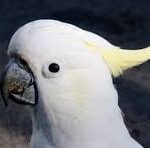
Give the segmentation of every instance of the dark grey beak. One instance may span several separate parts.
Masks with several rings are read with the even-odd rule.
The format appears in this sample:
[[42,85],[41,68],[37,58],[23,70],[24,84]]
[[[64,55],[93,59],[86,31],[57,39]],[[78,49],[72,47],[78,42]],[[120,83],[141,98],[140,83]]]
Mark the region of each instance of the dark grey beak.
[[37,87],[34,76],[31,70],[28,66],[26,62],[20,59],[12,59],[7,65],[1,77],[1,91],[2,97],[6,106],[8,103],[9,98],[10,99],[17,103],[22,104],[26,104],[33,105],[37,104],[38,100],[38,94]]

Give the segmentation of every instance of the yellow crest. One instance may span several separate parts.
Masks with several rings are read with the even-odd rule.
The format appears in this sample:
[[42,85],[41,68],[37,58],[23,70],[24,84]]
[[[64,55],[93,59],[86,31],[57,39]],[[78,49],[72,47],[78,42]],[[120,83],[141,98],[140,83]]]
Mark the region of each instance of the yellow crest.
[[150,59],[150,48],[141,49],[137,50],[127,50],[121,49],[117,47],[113,46],[109,47],[108,50],[105,46],[104,48],[100,47],[94,43],[87,41],[85,41],[86,46],[95,52],[96,52],[100,53],[102,57],[103,57],[107,64],[113,76],[116,77],[123,73],[123,71],[134,66],[140,65],[141,64]]

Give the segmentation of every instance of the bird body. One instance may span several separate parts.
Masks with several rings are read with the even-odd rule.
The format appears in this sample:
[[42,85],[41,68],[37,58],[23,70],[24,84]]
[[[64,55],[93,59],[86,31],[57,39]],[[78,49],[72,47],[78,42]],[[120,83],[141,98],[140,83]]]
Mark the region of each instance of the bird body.
[[[133,51],[120,49],[114,46],[96,34],[86,31],[72,25],[53,20],[39,20],[27,24],[19,29],[13,36],[9,45],[8,54],[11,56],[17,55],[27,62],[28,65],[34,76],[37,87],[38,95],[38,104],[34,107],[33,120],[33,131],[30,146],[32,148],[143,148],[130,135],[125,125],[121,111],[118,105],[118,95],[112,81],[112,75],[116,77],[122,73],[125,70],[133,66],[138,65],[146,61],[150,58],[150,50],[146,49]],[[9,84],[5,79],[5,90]]]

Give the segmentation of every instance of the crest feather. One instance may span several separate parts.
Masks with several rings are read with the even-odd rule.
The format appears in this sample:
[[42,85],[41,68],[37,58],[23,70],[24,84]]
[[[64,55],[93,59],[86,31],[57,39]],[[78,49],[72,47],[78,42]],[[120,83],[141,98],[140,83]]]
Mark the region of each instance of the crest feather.
[[150,49],[149,47],[144,49],[134,50],[126,50],[118,48],[119,47],[112,46],[107,49],[106,47],[104,48],[99,47],[99,46],[94,43],[87,41],[85,41],[86,46],[92,50],[93,51],[98,53],[103,57],[107,64],[113,76],[116,77],[123,73],[123,71],[130,68],[141,64],[150,59]]

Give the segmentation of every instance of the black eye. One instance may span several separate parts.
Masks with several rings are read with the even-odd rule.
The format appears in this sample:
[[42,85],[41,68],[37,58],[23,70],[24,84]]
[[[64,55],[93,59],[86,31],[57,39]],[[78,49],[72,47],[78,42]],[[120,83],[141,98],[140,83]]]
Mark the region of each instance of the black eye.
[[59,65],[55,63],[51,63],[53,64],[50,64],[48,68],[50,72],[55,73],[59,71],[60,69]]

